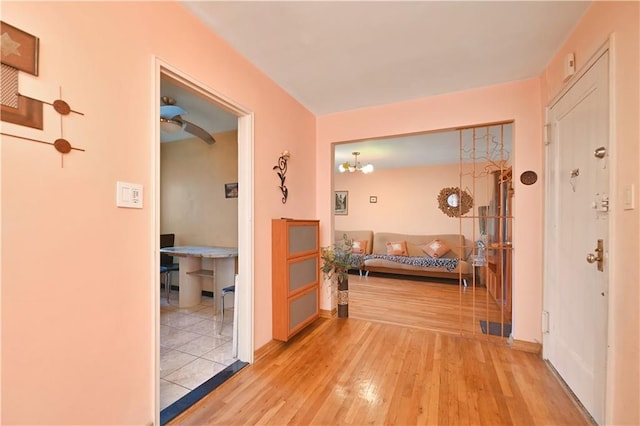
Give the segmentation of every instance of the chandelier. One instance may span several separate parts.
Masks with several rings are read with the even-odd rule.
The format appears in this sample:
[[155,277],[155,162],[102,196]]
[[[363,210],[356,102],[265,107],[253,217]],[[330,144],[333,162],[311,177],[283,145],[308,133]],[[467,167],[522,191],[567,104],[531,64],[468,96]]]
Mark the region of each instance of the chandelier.
[[374,168],[372,164],[367,164],[363,167],[358,160],[358,155],[360,155],[360,152],[352,152],[355,158],[353,166],[348,161],[344,163],[339,165],[338,169],[341,173],[346,172],[352,172],[359,171],[366,174],[373,172]]

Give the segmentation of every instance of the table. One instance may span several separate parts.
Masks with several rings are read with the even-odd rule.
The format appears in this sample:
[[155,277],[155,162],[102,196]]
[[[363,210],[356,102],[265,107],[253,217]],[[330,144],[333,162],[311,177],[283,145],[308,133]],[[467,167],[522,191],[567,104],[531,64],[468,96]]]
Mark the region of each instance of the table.
[[[237,248],[205,246],[178,246],[161,248],[159,252],[178,257],[180,278],[179,285],[179,305],[181,308],[194,306],[201,302],[202,287],[200,278],[204,277],[213,279],[214,285],[213,284],[214,291],[216,290],[215,281],[215,259],[228,258],[237,258],[238,254]],[[213,269],[203,269],[202,264],[202,259],[214,259],[213,265]],[[233,276],[229,282],[233,283]]]

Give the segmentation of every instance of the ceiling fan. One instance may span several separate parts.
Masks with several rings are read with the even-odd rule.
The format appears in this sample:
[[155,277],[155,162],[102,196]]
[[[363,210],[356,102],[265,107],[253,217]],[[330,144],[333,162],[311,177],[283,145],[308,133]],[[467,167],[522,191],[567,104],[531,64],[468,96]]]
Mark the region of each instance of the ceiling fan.
[[162,104],[160,107],[160,120],[161,130],[170,133],[174,133],[182,129],[187,132],[205,141],[206,143],[211,144],[215,143],[215,139],[204,129],[182,118],[182,115],[187,113],[184,109],[177,105],[175,100],[173,98],[166,96],[162,96],[161,99]]

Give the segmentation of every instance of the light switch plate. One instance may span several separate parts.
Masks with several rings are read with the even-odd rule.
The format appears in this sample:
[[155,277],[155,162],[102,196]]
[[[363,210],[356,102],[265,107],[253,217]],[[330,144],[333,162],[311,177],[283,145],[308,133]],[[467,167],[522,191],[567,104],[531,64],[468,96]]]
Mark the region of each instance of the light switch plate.
[[633,184],[623,186],[623,210],[631,210],[635,209],[635,185]]
[[139,184],[117,181],[117,193],[116,204],[118,207],[131,208],[143,208],[143,186]]

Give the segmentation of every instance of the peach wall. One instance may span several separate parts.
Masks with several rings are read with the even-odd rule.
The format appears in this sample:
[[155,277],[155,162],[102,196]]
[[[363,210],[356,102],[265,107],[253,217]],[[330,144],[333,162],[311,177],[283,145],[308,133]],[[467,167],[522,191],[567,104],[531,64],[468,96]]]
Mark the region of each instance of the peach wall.
[[[63,98],[84,115],[64,118],[64,137],[87,152],[73,152],[65,157],[64,168],[60,168],[60,155],[48,146],[1,137],[2,227],[2,424],[150,424],[155,421],[155,349],[153,320],[156,290],[154,208],[152,157],[155,150],[154,94],[153,55],[254,112],[254,162],[255,208],[253,213],[255,250],[255,347],[259,347],[271,339],[270,220],[274,217],[315,217],[315,117],[197,20],[178,2],[151,2],[114,3],[104,2],[2,2],[2,20],[41,38],[40,77],[21,79],[21,89],[31,96],[53,102],[62,86]],[[115,208],[115,187],[117,179],[144,184],[144,209],[138,210]],[[42,132],[2,123],[2,131],[52,141],[59,137],[60,117],[45,106],[46,122]],[[293,152],[287,179],[290,195],[288,203],[282,205],[273,166],[284,148]]]
[[[640,318],[639,314],[640,298],[640,215],[637,203],[639,193],[640,145],[640,2],[597,2],[592,4],[575,30],[561,47],[543,74],[542,83],[543,104],[547,105],[563,86],[563,59],[570,51],[575,54],[576,65],[579,70],[613,33],[612,115],[613,138],[610,145],[613,175],[612,185],[611,216],[612,224],[610,256],[610,293],[608,373],[606,419],[607,424],[640,424]],[[622,206],[624,186],[635,184],[636,209],[624,210]]]
[[[335,173],[334,184],[336,190],[349,190],[349,204],[348,215],[335,215],[334,224],[336,230],[372,230],[376,232],[390,232],[410,234],[452,234],[463,233],[471,242],[479,236],[477,224],[475,230],[469,219],[462,222],[457,218],[449,217],[439,209],[437,197],[442,187],[458,187],[460,180],[460,166],[456,164],[434,166],[390,169],[377,169],[374,173],[365,175],[360,173]],[[479,182],[476,186],[471,183],[463,187],[474,199],[474,209],[469,215],[476,211],[478,205],[487,205],[489,201],[488,186]],[[369,196],[377,196],[377,203],[369,203]]]
[[[326,224],[321,231],[323,245],[328,245],[333,237],[329,225],[332,219],[331,195],[333,180],[332,143],[454,128],[464,126],[514,120],[513,144],[514,148],[514,176],[519,176],[523,171],[533,170],[541,174],[543,166],[541,132],[542,123],[539,79],[527,80],[410,101],[322,116],[317,120],[317,156],[318,160],[317,179],[317,199],[318,215],[322,223]],[[542,202],[543,188],[541,184],[525,186],[516,180],[514,202],[514,291],[513,295],[514,317],[514,335],[516,339],[541,343],[541,330],[540,323],[542,292]],[[322,306],[330,307],[326,290]]]

